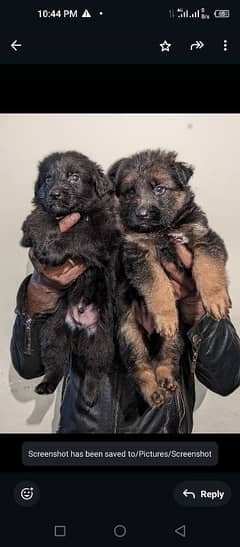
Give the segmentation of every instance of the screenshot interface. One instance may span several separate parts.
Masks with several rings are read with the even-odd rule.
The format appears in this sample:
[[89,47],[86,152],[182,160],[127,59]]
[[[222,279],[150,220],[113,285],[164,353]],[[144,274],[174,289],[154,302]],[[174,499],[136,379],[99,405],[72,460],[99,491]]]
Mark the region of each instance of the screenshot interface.
[[29,3],[5,3],[1,8],[0,35],[0,63],[5,64],[169,64],[238,64],[240,51],[238,36],[240,9],[238,4],[220,9],[217,3],[209,7],[195,4],[182,6],[150,0],[147,4],[143,2],[109,1],[103,0],[86,4],[63,2],[56,4],[29,5]]
[[[240,7],[236,4],[175,4],[157,1],[141,2],[112,1],[66,2],[59,0],[57,4],[5,3],[1,6],[0,29],[1,90],[13,102],[9,110],[0,112],[1,256],[0,281],[1,318],[0,329],[0,545],[22,543],[27,547],[89,545],[144,547],[152,542],[166,546],[236,545],[240,479],[239,448],[240,444],[239,181],[240,112],[230,103],[218,111],[219,97],[237,95],[240,54],[239,35]],[[36,106],[19,108],[21,93],[24,101]],[[47,95],[54,97],[49,109],[45,106]],[[209,96],[217,103],[205,109]],[[212,79],[203,78],[205,69]]]
[[0,411],[1,455],[1,512],[14,519],[11,527],[7,517],[1,524],[2,535],[10,541],[25,537],[26,545],[83,542],[142,546],[159,538],[169,546],[184,541],[190,545],[200,545],[204,542],[227,541],[229,530],[237,530],[236,512],[239,486],[239,456],[237,445],[240,428],[239,384],[240,376],[238,231],[240,114],[93,114],[65,112],[61,114],[0,114],[1,177],[4,198],[1,202],[1,246],[7,266],[1,269],[1,304],[3,312],[1,334],[1,394]]

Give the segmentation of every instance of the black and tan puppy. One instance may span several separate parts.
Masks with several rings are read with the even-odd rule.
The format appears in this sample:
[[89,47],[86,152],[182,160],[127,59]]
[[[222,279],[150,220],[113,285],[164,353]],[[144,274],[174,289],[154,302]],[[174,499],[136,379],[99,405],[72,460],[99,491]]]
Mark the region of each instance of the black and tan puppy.
[[[193,261],[192,274],[206,311],[219,321],[227,314],[230,306],[225,268],[227,253],[223,242],[219,236],[209,228],[206,216],[194,201],[194,195],[189,185],[189,180],[193,173],[193,167],[177,161],[175,152],[167,152],[159,150],[148,150],[120,160],[111,167],[108,174],[115,185],[116,193],[119,199],[119,210],[125,236],[122,260],[125,274],[128,278],[129,286],[122,284],[121,302],[123,308],[118,312],[121,319],[119,339],[121,350],[128,367],[132,370],[143,397],[152,406],[159,406],[169,399],[178,386],[177,379],[182,343],[178,328],[178,313],[172,287],[169,279],[161,266],[161,258],[171,260],[181,269],[172,239],[185,243],[193,253]],[[136,322],[134,310],[134,300],[143,298],[147,308],[153,315],[155,326],[155,333],[149,340]]]
[[[115,279],[114,268],[114,255],[118,246],[118,233],[115,227],[114,216],[114,195],[111,182],[107,178],[100,167],[85,156],[77,152],[53,153],[45,159],[39,165],[39,175],[35,185],[34,209],[22,225],[23,237],[21,243],[24,247],[31,247],[35,256],[40,263],[55,266],[63,264],[69,259],[83,261],[87,269],[63,294],[56,312],[48,318],[41,331],[41,350],[45,373],[44,379],[35,389],[40,394],[52,393],[65,372],[70,350],[78,354],[86,375],[86,398],[93,402],[96,395],[96,387],[101,374],[111,366],[114,354],[113,331],[113,295]],[[58,225],[59,219],[73,212],[80,212],[80,221],[67,232],[61,233]]]

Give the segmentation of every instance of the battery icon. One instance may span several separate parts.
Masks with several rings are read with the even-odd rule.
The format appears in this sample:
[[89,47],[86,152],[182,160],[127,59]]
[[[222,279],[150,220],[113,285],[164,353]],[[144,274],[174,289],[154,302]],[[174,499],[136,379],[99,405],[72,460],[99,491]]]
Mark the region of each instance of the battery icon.
[[230,18],[230,10],[226,9],[227,10],[215,10],[214,13],[215,18]]

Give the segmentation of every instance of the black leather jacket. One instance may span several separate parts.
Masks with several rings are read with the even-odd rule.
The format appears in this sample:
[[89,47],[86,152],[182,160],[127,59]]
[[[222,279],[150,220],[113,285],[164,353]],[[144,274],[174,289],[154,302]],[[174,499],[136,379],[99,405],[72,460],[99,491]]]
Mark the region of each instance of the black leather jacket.
[[[92,408],[88,407],[81,396],[81,390],[84,372],[79,375],[79,365],[76,369],[76,355],[69,355],[69,369],[64,382],[59,427],[58,432],[63,433],[190,433],[193,425],[193,410],[195,397],[194,382],[194,374],[209,389],[221,395],[227,395],[234,391],[240,384],[240,341],[229,318],[218,322],[206,315],[190,330],[184,330],[185,346],[181,361],[180,392],[175,394],[169,402],[158,409],[150,409],[138,394],[134,386],[120,362],[116,362],[113,370],[101,380],[99,399]],[[18,373],[25,379],[31,379],[43,375],[44,370],[40,355],[39,336],[41,326],[49,314],[53,313],[54,309],[35,315],[31,320],[27,318],[24,305],[28,277],[22,284],[18,292],[17,299],[16,317],[11,342],[11,352],[13,364]]]

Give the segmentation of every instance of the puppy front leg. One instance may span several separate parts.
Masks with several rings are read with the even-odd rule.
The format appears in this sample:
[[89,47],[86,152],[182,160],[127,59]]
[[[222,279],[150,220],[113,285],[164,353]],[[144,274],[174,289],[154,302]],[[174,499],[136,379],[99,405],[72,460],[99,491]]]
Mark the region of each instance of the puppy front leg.
[[56,231],[50,230],[52,231],[48,233],[43,241],[38,241],[38,243],[34,249],[34,253],[39,262],[51,266],[58,266],[62,265],[66,261],[69,256],[68,248],[66,244],[66,239],[63,234],[59,234],[59,232],[56,228]]
[[229,312],[231,305],[228,289],[228,281],[225,266],[227,258],[227,253],[222,239],[213,231],[209,229],[201,238],[197,238],[195,233],[195,240],[193,248],[193,261],[192,274],[205,309],[211,316],[217,320],[224,318]]
[[193,268],[192,271],[194,279],[205,309],[211,316],[217,320],[224,318],[228,314],[231,304],[227,287],[227,278],[224,261],[219,258],[210,256],[206,251],[206,248],[202,247],[197,247],[194,252]]
[[210,229],[205,225],[200,222],[191,224],[182,225],[178,232],[172,232],[171,235],[177,240],[182,239],[181,243],[187,243],[193,254],[193,259],[192,274],[205,309],[212,317],[218,320],[222,319],[228,314],[231,303],[228,292],[228,284],[225,266],[227,258],[227,254],[224,243],[217,233]]
[[156,380],[152,364],[151,364],[148,351],[145,345],[138,325],[137,325],[133,309],[130,309],[122,320],[119,332],[119,345],[121,355],[128,369],[133,375],[139,390],[146,402],[152,407],[158,407],[165,402],[165,390],[161,389]]
[[[66,248],[65,241],[66,239],[65,234],[61,234],[59,230],[58,225],[54,226],[48,222],[48,220],[44,215],[40,215],[37,223],[35,218],[38,214],[36,210],[27,217],[22,226],[23,235],[21,241],[21,245],[24,247],[31,247],[35,256],[40,263],[52,266],[56,266],[64,263],[66,258]],[[41,230],[38,228],[41,224]]]

